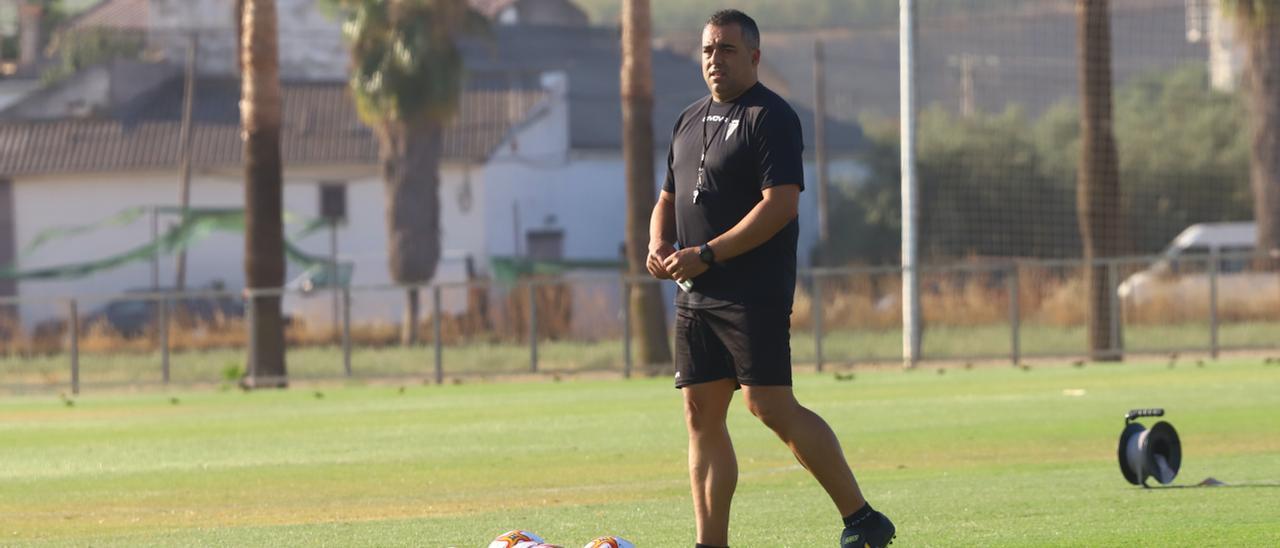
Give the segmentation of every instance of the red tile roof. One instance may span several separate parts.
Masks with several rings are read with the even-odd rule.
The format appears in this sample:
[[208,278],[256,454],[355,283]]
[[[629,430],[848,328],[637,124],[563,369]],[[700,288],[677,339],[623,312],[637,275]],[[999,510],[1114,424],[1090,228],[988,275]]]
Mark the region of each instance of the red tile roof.
[[149,0],[101,0],[100,2],[77,15],[65,27],[69,29],[81,29],[93,27],[105,27],[114,29],[145,30],[149,27]]
[[[117,120],[58,120],[52,121],[0,123],[0,176],[51,173],[88,173],[172,168],[179,165],[180,123],[170,120],[143,120],[133,123]],[[282,151],[286,165],[376,164],[378,157],[378,143],[372,132],[358,119],[344,84],[285,85],[282,136]],[[539,90],[470,90],[464,93],[457,117],[447,126],[444,147],[444,158],[484,161],[545,95]],[[204,168],[231,167],[241,164],[242,144],[238,123],[198,123],[194,129],[193,165]]]

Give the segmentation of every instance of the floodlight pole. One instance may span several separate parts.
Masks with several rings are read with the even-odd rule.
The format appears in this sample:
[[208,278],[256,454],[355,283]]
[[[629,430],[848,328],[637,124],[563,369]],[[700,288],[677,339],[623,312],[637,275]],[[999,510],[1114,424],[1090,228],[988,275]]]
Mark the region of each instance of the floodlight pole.
[[918,222],[919,212],[916,164],[916,107],[917,101],[915,71],[916,13],[914,0],[900,0],[900,73],[901,149],[902,268],[903,364],[905,368],[913,368],[921,356],[921,318],[918,252]]
[[814,40],[814,122],[816,174],[817,192],[818,255],[817,266],[831,266],[828,201],[828,173],[827,142],[825,124],[826,112],[825,55],[822,40]]

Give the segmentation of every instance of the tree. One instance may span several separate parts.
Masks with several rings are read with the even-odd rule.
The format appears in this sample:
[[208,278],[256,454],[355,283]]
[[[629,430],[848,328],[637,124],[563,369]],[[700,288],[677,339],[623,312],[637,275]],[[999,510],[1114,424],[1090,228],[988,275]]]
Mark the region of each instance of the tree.
[[1192,224],[1201,222],[1246,221],[1252,218],[1253,202],[1249,188],[1249,136],[1240,129],[1247,126],[1242,94],[1222,92],[1212,88],[1207,67],[1203,62],[1193,62],[1176,70],[1146,73],[1131,79],[1116,91],[1115,133],[1121,157],[1119,170],[1123,184],[1122,216],[1127,248],[1120,250],[1125,254],[1151,254],[1161,252],[1177,234]]
[[417,343],[420,285],[433,279],[441,253],[440,231],[439,170],[443,150],[444,124],[457,111],[464,77],[463,61],[455,41],[464,34],[484,34],[489,22],[464,0],[327,0],[343,9],[347,18],[344,27],[352,58],[352,72],[349,84],[361,119],[376,133],[380,143],[380,165],[384,182],[389,269],[393,281],[409,285],[400,341],[407,346]]
[[[242,83],[241,116],[244,141],[245,197],[245,260],[246,286],[249,290],[272,290],[283,286],[285,273],[284,257],[282,164],[280,138],[282,102],[279,74],[277,12],[274,0],[236,0],[239,58]],[[243,384],[248,387],[283,387],[287,385],[281,296],[276,294],[264,296],[251,295],[249,317],[249,364]]]
[[[628,261],[628,273],[634,277],[645,276],[645,264],[648,251],[650,214],[655,204],[654,152],[652,119],[653,87],[651,64],[650,13],[648,0],[622,0],[622,63],[620,76],[623,119],[623,143],[628,207],[627,211],[625,244]],[[639,283],[630,285],[628,313],[636,319],[635,337],[639,342],[638,362],[651,368],[657,364],[671,363],[672,359],[668,343],[663,300],[660,286],[652,283]]]
[[65,79],[86,68],[115,59],[137,59],[141,57],[145,44],[144,34],[101,28],[92,28],[62,33],[55,38],[49,50],[56,56],[56,62],[49,65],[40,75],[43,85],[49,85]]
[[[977,112],[966,117],[935,105],[920,112],[918,156],[922,200],[920,244],[925,261],[943,263],[974,257],[1079,258],[1081,246],[1075,199],[1081,132],[1079,101],[1074,95],[1055,104],[1037,120],[1029,119],[1017,105],[998,113]],[[1249,137],[1239,130],[1248,122],[1238,94],[1213,90],[1205,64],[1192,62],[1178,68],[1156,70],[1137,75],[1115,90],[1114,132],[1120,157],[1122,240],[1124,254],[1150,255],[1161,252],[1174,236],[1193,223],[1251,220],[1254,202],[1249,189]],[[868,118],[861,121],[870,145],[860,156],[868,169],[865,180],[834,178],[832,232],[842,236],[833,241],[834,264],[894,264],[900,257],[898,125],[889,119]]]
[[1110,16],[1108,0],[1077,0],[1077,44],[1081,110],[1081,145],[1077,178],[1077,214],[1085,262],[1086,314],[1089,353],[1092,359],[1112,361],[1121,359],[1120,319],[1113,316],[1113,302],[1118,281],[1110,276],[1115,270],[1098,261],[1118,255],[1121,243],[1120,222],[1119,161],[1112,125],[1112,94]]
[[1280,252],[1280,0],[1222,0],[1228,12],[1235,16],[1239,33],[1244,38],[1246,53],[1245,90],[1251,128],[1251,148],[1250,177],[1254,200],[1254,216],[1257,226],[1257,248],[1263,252]]

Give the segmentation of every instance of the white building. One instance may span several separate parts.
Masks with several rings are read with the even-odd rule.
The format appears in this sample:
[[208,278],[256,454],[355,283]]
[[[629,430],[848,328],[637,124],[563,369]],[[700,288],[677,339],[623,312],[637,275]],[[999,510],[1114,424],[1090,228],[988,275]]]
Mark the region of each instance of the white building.
[[[480,275],[490,274],[490,258],[515,256],[565,260],[620,261],[624,233],[625,193],[619,90],[619,39],[617,29],[566,25],[499,25],[491,39],[464,43],[464,56],[471,74],[458,116],[448,128],[441,174],[442,238],[445,253],[436,281],[462,281],[468,256]],[[90,70],[0,111],[0,265],[16,261],[22,271],[75,264],[123,253],[152,241],[149,218],[52,241],[24,255],[21,251],[47,230],[99,222],[134,206],[175,206],[179,191],[179,127],[183,82],[172,62],[141,70],[137,62],[120,62]],[[318,216],[320,184],[341,182],[347,189],[347,221],[338,230],[338,258],[354,263],[354,286],[389,285],[383,191],[377,164],[377,139],[357,118],[341,77],[320,70],[338,65],[291,50],[312,42],[292,42],[282,33],[281,48],[284,97],[285,210],[298,219]],[[191,207],[242,207],[244,194],[238,121],[239,84],[232,76],[221,76],[202,35],[201,77],[197,82]],[[173,285],[175,259],[161,256],[156,276],[151,261],[139,261],[76,279],[0,281],[0,292],[24,298],[117,293],[132,289]],[[658,49],[654,53],[655,194],[663,176],[671,126],[681,109],[707,94],[696,61]],[[243,234],[214,233],[188,251],[187,286],[200,287],[217,281],[230,288],[243,287]],[[863,141],[859,127],[830,120],[827,124],[833,171],[857,169],[850,158]],[[337,21],[289,12],[302,0],[280,2],[282,16],[314,35],[336,34]],[[361,298],[356,315],[396,320],[403,296],[388,290],[385,299]],[[816,239],[816,191],[802,194],[801,265]],[[150,0],[152,24],[159,26],[180,9],[196,9],[206,3]],[[311,254],[328,253],[329,234],[322,232],[294,242]],[[26,303],[21,307],[28,322],[54,313],[53,304]],[[812,112],[797,108],[811,143]],[[307,309],[327,314],[328,300],[317,299]],[[806,173],[811,189],[815,171],[810,160]],[[286,226],[286,237],[300,229],[300,222]],[[176,217],[160,216],[161,231]],[[289,280],[301,272],[291,265]]]
[[[0,218],[9,220],[4,244],[22,272],[73,265],[122,254],[151,242],[154,235],[149,217],[45,242],[28,253],[21,252],[49,230],[98,223],[137,206],[173,206],[178,196],[179,124],[163,119],[181,103],[163,87],[134,101],[147,109],[128,120],[69,120],[0,123],[0,190],[9,208]],[[354,285],[390,284],[387,267],[383,183],[377,169],[377,142],[356,118],[342,83],[285,85],[284,135],[285,183],[286,235],[297,233],[304,219],[319,217],[319,185],[338,182],[347,188],[346,221],[338,230],[339,260],[354,262]],[[464,96],[459,116],[447,133],[441,176],[442,223],[445,257],[437,278],[456,281],[464,278],[463,257],[470,256],[484,266],[491,185],[510,187],[501,177],[521,177],[523,184],[538,184],[527,176],[490,167],[504,158],[563,156],[567,130],[562,78],[549,74],[544,89],[471,90]],[[244,196],[240,137],[234,118],[237,82],[204,80],[200,118],[232,117],[222,123],[201,122],[195,126],[191,204],[198,208],[242,208]],[[153,286],[172,286],[175,268],[174,257],[160,257],[157,281],[150,261],[137,261],[75,279],[20,279],[11,292],[25,298],[116,293]],[[243,286],[243,234],[214,233],[193,246],[188,253],[187,287],[201,287],[217,282],[233,288]],[[294,242],[311,254],[326,255],[330,249],[327,231]],[[45,315],[39,305],[23,307],[27,319]],[[161,233],[179,219],[174,215],[160,215]],[[301,271],[291,264],[289,279]]]

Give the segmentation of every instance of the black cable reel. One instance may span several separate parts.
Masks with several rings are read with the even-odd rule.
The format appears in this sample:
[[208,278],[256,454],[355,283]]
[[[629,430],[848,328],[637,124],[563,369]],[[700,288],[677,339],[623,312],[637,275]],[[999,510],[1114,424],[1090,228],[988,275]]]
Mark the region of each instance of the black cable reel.
[[1121,472],[1129,483],[1146,487],[1148,478],[1153,478],[1162,485],[1168,485],[1174,480],[1180,468],[1181,462],[1181,445],[1177,432],[1168,422],[1160,421],[1149,429],[1133,420],[1142,417],[1160,417],[1164,415],[1164,409],[1131,409],[1125,416],[1125,426],[1120,436],[1117,454]]

